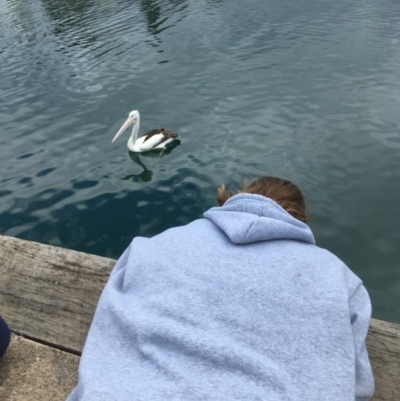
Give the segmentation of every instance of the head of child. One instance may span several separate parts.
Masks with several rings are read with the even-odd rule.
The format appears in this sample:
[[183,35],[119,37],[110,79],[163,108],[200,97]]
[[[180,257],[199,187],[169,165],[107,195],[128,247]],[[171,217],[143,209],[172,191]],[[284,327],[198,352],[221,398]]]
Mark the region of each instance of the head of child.
[[268,176],[264,176],[247,186],[243,185],[243,188],[235,193],[227,192],[223,184],[218,190],[217,200],[219,205],[221,206],[232,196],[239,193],[246,193],[262,195],[273,200],[281,206],[285,210],[294,217],[303,222],[309,221],[309,219],[305,212],[305,204],[303,196],[301,192],[296,185],[287,180]]

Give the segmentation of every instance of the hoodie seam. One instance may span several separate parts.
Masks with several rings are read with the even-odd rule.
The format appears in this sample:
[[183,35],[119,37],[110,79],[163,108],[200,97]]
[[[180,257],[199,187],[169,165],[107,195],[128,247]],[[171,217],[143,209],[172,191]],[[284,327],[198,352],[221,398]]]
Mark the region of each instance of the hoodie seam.
[[246,238],[249,231],[255,222],[254,220],[252,223],[251,221],[251,223],[243,236],[240,242],[238,243],[243,243],[245,239]]
[[[253,193],[251,197],[245,196],[241,196],[239,200],[239,198],[235,199],[231,198],[230,201],[228,199],[227,204],[233,204],[243,202],[244,199],[246,199],[246,202],[257,203],[261,202],[264,210],[265,204],[266,203],[274,209],[282,212],[288,213],[287,211],[270,198],[262,196],[263,195],[254,195]],[[248,194],[238,194],[234,196],[246,195],[250,195]],[[253,198],[253,196],[255,196],[258,198]],[[259,198],[259,197],[263,197],[264,199]]]

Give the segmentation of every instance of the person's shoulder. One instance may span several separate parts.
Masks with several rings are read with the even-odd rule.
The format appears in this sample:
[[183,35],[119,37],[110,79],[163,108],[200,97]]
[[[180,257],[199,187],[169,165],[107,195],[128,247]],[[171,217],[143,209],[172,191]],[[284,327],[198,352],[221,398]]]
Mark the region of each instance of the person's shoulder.
[[150,238],[136,237],[136,239],[145,240],[158,241],[162,241],[167,239],[180,238],[188,238],[199,235],[206,233],[204,232],[210,233],[210,231],[214,229],[213,224],[208,220],[203,218],[199,218],[189,223],[179,226],[172,227]]
[[330,251],[324,248],[319,247],[314,245],[316,252],[323,257],[326,262],[332,264],[336,269],[340,269],[343,275],[345,281],[350,292],[353,292],[358,286],[362,284],[362,281],[360,277],[359,278],[344,261]]

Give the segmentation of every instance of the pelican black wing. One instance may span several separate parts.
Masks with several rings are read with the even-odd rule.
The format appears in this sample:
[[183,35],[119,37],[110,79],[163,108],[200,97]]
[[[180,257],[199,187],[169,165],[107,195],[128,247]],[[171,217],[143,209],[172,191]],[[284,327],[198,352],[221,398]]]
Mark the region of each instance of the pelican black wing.
[[144,136],[145,138],[143,142],[145,142],[153,136],[158,134],[162,134],[163,136],[161,140],[156,146],[157,146],[162,143],[169,139],[175,139],[179,138],[178,134],[172,132],[165,129],[165,128],[162,128],[158,129],[153,129],[145,133]]

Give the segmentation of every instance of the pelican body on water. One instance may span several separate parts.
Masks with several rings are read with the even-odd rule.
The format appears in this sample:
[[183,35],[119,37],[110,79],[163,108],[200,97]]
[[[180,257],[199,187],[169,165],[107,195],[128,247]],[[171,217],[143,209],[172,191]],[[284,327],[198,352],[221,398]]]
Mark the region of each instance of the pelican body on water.
[[119,138],[130,125],[133,124],[132,132],[127,144],[128,149],[132,152],[138,153],[151,151],[154,150],[165,150],[173,141],[177,141],[180,137],[176,134],[163,128],[150,130],[142,136],[138,138],[138,133],[140,125],[140,116],[139,111],[135,110],[130,112],[128,118],[113,138],[112,142]]

